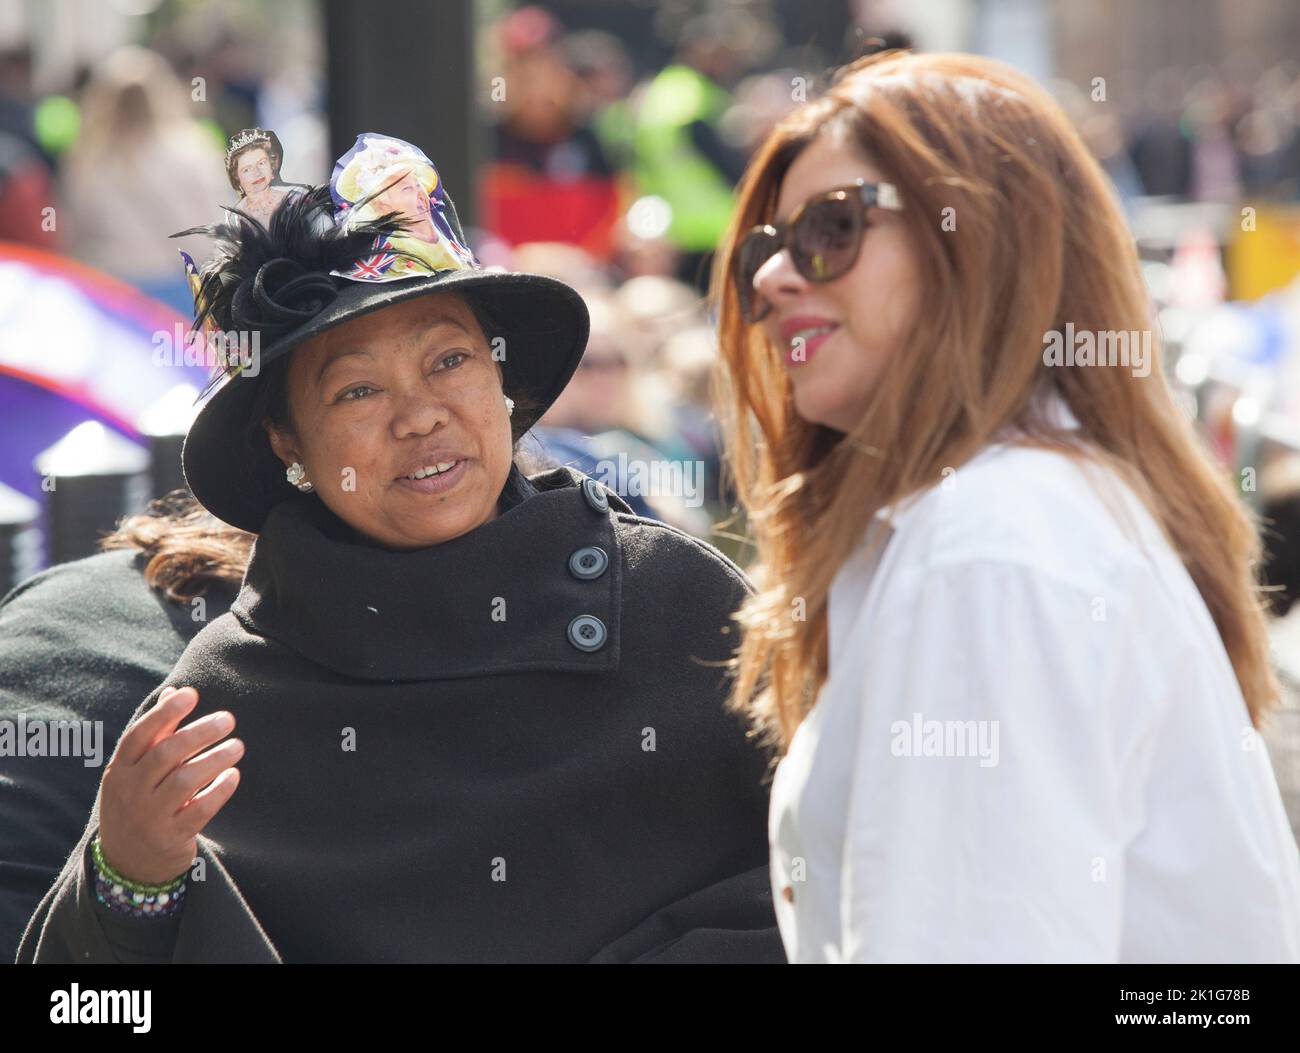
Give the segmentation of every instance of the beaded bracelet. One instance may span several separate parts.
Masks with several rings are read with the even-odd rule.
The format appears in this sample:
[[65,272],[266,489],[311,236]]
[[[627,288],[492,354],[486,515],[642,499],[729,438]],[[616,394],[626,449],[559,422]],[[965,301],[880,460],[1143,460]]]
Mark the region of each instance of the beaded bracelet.
[[133,881],[120,874],[109,865],[104,857],[100,841],[97,836],[92,843],[92,857],[95,873],[95,889],[97,901],[109,908],[139,918],[170,918],[179,913],[183,905],[187,874],[182,874],[168,883],[153,885]]

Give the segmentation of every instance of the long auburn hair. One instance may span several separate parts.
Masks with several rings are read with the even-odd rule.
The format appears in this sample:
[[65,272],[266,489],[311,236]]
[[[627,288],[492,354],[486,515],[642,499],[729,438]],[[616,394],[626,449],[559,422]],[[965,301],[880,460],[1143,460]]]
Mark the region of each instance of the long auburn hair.
[[[1179,554],[1213,617],[1256,728],[1278,694],[1255,571],[1261,548],[1254,523],[1223,472],[1212,462],[1163,376],[1156,332],[1150,374],[1136,378],[1129,369],[1043,364],[1044,334],[1072,322],[1077,330],[1142,332],[1155,329],[1133,242],[1107,179],[1050,95],[1003,63],[971,55],[886,52],[861,59],[839,70],[825,94],[787,115],[760,146],[737,190],[737,207],[714,260],[710,295],[718,314],[720,355],[714,379],[728,467],[756,542],[755,592],[737,614],[743,636],[732,661],[731,708],[747,714],[756,732],[782,754],[827,677],[827,598],[831,582],[878,509],[940,481],[944,468],[964,464],[1006,426],[1018,429],[1025,442],[1110,465],[1133,487]],[[752,225],[771,221],[784,174],[799,153],[822,134],[861,154],[901,189],[903,213],[925,280],[910,336],[888,362],[859,424],[848,436],[798,417],[780,354],[761,326],[744,324],[730,276],[738,241]],[[1073,434],[1049,423],[1040,395],[1053,389],[1064,398],[1082,428]]]

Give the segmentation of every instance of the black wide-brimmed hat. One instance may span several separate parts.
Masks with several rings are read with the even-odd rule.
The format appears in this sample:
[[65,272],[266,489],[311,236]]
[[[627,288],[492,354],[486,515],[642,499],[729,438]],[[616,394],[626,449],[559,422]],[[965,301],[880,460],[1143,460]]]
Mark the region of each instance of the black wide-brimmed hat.
[[[219,520],[257,534],[274,505],[298,495],[254,414],[265,408],[267,367],[309,339],[343,323],[405,301],[440,292],[463,293],[493,321],[488,343],[502,337],[505,393],[522,397],[510,423],[516,439],[534,423],[566,387],[585,349],[590,321],[585,303],[573,288],[548,276],[484,268],[469,251],[453,205],[423,153],[415,163],[400,154],[401,140],[363,135],[336,167],[333,183],[287,194],[266,227],[236,210],[227,222],[184,232],[208,234],[217,244],[213,259],[203,268],[196,297],[196,324],[215,334],[229,353],[211,395],[190,426],[181,452],[185,481],[198,501]],[[368,219],[382,207],[382,192],[408,176],[430,193],[433,239],[411,237],[409,221],[391,211]],[[254,338],[259,344],[255,355],[248,346]]]

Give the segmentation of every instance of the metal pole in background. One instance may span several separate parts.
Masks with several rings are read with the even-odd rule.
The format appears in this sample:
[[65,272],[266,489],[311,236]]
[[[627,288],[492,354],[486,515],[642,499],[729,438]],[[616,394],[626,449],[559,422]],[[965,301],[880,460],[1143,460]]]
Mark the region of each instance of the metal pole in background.
[[387,0],[382,4],[358,4],[341,0],[325,0],[323,7],[325,22],[327,107],[332,157],[338,157],[350,149],[359,133],[370,131],[402,138],[418,146],[434,161],[452,198],[463,228],[474,224],[477,211],[477,169],[481,152],[476,119],[474,13],[474,0]]

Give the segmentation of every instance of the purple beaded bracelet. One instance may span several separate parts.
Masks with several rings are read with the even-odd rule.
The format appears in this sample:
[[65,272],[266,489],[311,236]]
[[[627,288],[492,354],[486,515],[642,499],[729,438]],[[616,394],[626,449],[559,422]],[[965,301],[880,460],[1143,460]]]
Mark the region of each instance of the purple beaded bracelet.
[[111,910],[138,918],[170,918],[176,916],[183,906],[187,875],[183,875],[164,886],[144,886],[130,887],[136,883],[127,882],[114,872],[103,858],[97,838],[92,855],[92,862],[95,878],[95,893],[98,901]]

